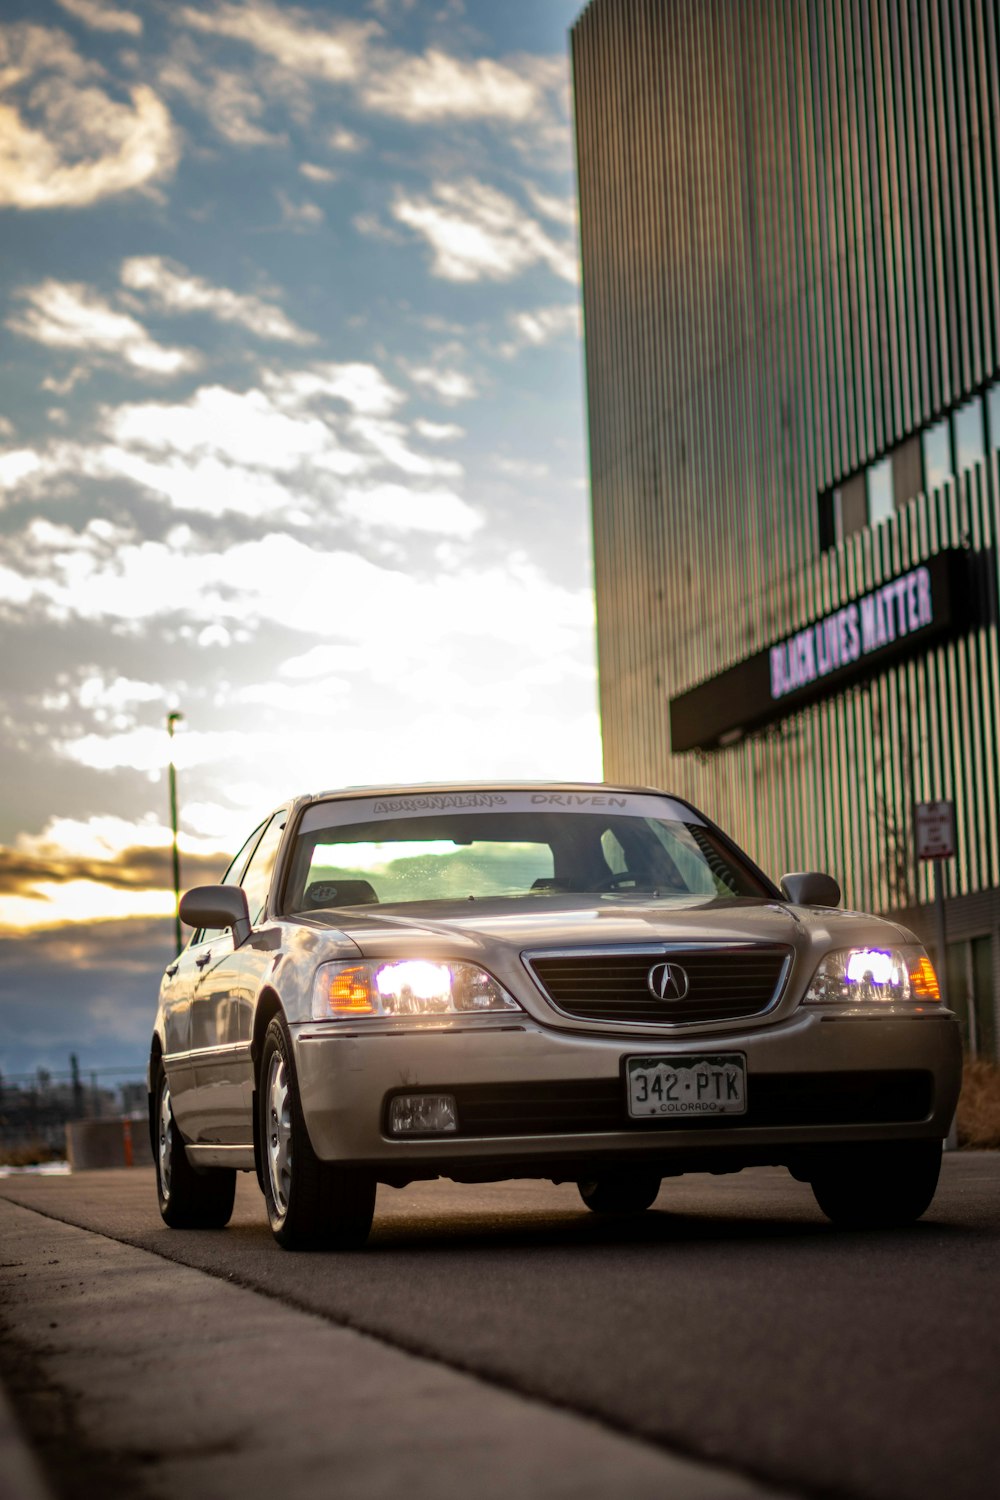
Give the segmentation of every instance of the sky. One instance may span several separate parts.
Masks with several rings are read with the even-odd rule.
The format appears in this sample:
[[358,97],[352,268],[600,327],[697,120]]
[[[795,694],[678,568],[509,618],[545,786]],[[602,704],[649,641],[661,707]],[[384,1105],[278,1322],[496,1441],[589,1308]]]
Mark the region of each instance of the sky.
[[[174,952],[166,765],[172,749],[179,776],[182,885],[210,882],[272,805],[293,794],[345,785],[494,777],[600,778],[598,723],[567,32],[580,0],[205,0],[188,6],[175,0],[4,0],[0,20],[0,1075],[66,1068],[72,1051],[86,1069],[143,1064],[160,974]],[[171,747],[165,725],[171,711],[183,714]]]

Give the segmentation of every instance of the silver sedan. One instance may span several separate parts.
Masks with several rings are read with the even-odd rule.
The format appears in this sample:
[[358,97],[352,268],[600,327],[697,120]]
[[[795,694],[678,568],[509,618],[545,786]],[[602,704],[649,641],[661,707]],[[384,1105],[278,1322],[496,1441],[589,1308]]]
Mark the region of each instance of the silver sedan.
[[377,1186],[445,1176],[464,1183],[530,1176],[575,1183],[594,1213],[637,1214],[651,1205],[665,1176],[779,1163],[810,1185],[821,1208],[835,1223],[856,1226],[910,1223],[930,1206],[960,1083],[961,1053],[956,1019],[941,1004],[935,970],[914,934],[884,919],[839,910],[838,884],[823,873],[787,874],[777,887],[710,819],[679,798],[644,789],[544,783],[349,790],[298,798],[256,827],[220,884],[187,892],[180,913],[195,933],[163,978],[149,1059],[150,1120],[162,1217],[172,1227],[222,1227],[231,1215],[237,1170],[257,1172],[275,1239],[286,1248],[361,1246],[371,1227]]

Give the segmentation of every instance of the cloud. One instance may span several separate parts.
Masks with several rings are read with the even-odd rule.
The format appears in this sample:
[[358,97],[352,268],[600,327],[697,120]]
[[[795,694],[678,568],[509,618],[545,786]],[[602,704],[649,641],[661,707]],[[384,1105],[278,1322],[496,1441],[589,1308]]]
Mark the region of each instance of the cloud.
[[328,363],[297,371],[269,372],[264,376],[264,386],[277,404],[295,409],[311,403],[333,401],[344,404],[353,411],[367,416],[386,416],[406,400],[404,394],[386,380],[376,366],[359,361],[340,364]]
[[156,702],[163,703],[167,697],[164,686],[121,676],[110,678],[93,668],[81,681],[75,691],[75,700],[81,708],[92,713],[98,722],[113,722],[120,727],[133,716],[131,712],[141,705]]
[[298,169],[301,174],[311,181],[324,184],[328,184],[337,180],[337,173],[330,169],[316,163],[303,161],[299,163]]
[[[116,887],[108,883],[106,867],[100,867],[95,878],[68,879],[56,881],[38,876],[27,891],[0,895],[0,930],[28,930],[72,923],[172,914],[174,909],[174,894],[166,889],[151,890]],[[0,881],[4,878],[2,854],[0,850]]]
[[17,334],[55,348],[70,348],[119,357],[133,368],[150,375],[173,375],[196,368],[200,361],[195,352],[161,346],[152,339],[135,319],[117,312],[101,299],[79,286],[50,284],[39,289],[40,296],[27,295],[25,311],[8,319],[7,327]]
[[283,133],[269,130],[260,122],[270,104],[266,84],[243,71],[210,66],[196,47],[185,38],[161,67],[157,78],[162,90],[178,95],[204,114],[221,138],[238,147],[275,147],[287,144],[287,136]]
[[[281,516],[290,528],[337,516],[337,501],[348,496],[356,507],[362,478],[371,476],[376,490],[378,470],[394,470],[423,483],[460,476],[462,464],[414,441],[423,435],[392,415],[407,398],[371,364],[326,362],[295,370],[263,372],[261,386],[240,391],[217,385],[202,386],[183,401],[133,401],[99,411],[89,443],[53,438],[45,446],[0,449],[0,490],[9,497],[37,499],[68,476],[99,481],[124,480],[168,501],[175,509],[216,516],[234,512],[249,517]],[[377,500],[369,512],[369,520],[382,513]],[[21,596],[12,577],[13,601]],[[390,529],[399,529],[394,511]]]
[[[136,888],[166,886],[170,876],[169,865],[172,837],[170,829],[150,815],[136,822],[113,815],[95,815],[85,819],[52,817],[40,834],[19,834],[14,847],[4,849],[0,885],[6,892],[22,870],[33,880],[39,878],[51,881],[106,878],[109,884]],[[200,838],[182,830],[179,835],[179,848],[186,861],[218,862],[224,852],[215,840]],[[168,744],[165,730],[159,729],[162,746],[161,767],[166,758]],[[106,877],[99,876],[97,866],[107,867]]]
[[462,468],[458,462],[440,457],[430,457],[415,450],[406,441],[407,430],[402,424],[383,418],[356,416],[348,425],[351,433],[362,438],[368,447],[380,456],[383,462],[409,475],[427,477],[438,476],[451,477],[461,474]]
[[491,461],[491,468],[504,475],[520,481],[537,481],[551,477],[551,469],[548,464],[500,456],[495,456]]
[[44,472],[45,466],[43,460],[33,449],[13,449],[0,453],[0,491],[15,491],[22,487],[26,481]]
[[[386,22],[391,22],[396,18],[395,13],[399,12],[401,16],[413,10],[419,0],[368,0],[368,8]],[[461,15],[464,11],[464,0],[450,0],[451,9]]]
[[[250,627],[255,632],[279,625],[319,644],[352,645],[363,650],[370,669],[378,662],[397,691],[410,692],[409,672],[443,650],[451,652],[458,629],[465,650],[470,640],[487,641],[509,653],[504,671],[514,671],[510,652],[526,652],[534,661],[539,639],[545,639],[547,660],[577,652],[592,630],[592,603],[588,590],[568,590],[554,584],[522,556],[475,567],[447,564],[408,572],[376,564],[355,553],[273,533],[220,550],[125,540],[111,528],[93,522],[81,533],[35,521],[16,544],[26,599],[53,618],[140,624],[166,617]],[[62,744],[62,753],[82,764],[104,769],[127,765],[140,770],[163,766],[163,730],[139,726],[121,733],[78,735]],[[181,739],[187,764],[224,763],[227,754],[237,766],[251,750],[236,729],[209,740],[189,730]],[[273,753],[279,765],[284,753],[279,725],[273,747],[254,741],[252,757]],[[275,588],[277,579],[289,580],[289,587]],[[304,704],[306,719],[314,709]]]
[[312,648],[308,651],[285,661],[279,670],[282,675],[298,680],[318,679],[346,671],[361,671],[365,664],[365,653],[359,645],[323,644]]
[[178,314],[206,313],[222,322],[236,324],[264,339],[303,345],[315,342],[315,335],[297,326],[279,307],[260,298],[212,285],[180,265],[157,256],[127,258],[121,265],[121,282],[131,290],[143,293],[161,310]]
[[88,379],[91,373],[90,367],[85,364],[79,364],[73,368],[63,377],[48,375],[41,381],[41,388],[60,396],[64,396],[70,393],[77,384]]
[[305,462],[334,473],[351,474],[365,466],[363,460],[340,445],[330,427],[321,418],[303,413],[293,415],[283,410],[261,389],[238,392],[219,386],[201,387],[188,401],[174,403],[148,402],[123,405],[107,413],[103,428],[116,446],[123,450],[145,449],[157,454],[221,459],[236,467],[268,472],[290,472]]
[[361,103],[371,111],[414,123],[482,119],[523,122],[537,115],[542,104],[539,80],[521,69],[484,58],[466,61],[431,48],[421,56],[398,56],[391,62],[384,61],[367,76],[361,90]]
[[61,8],[95,30],[106,32],[124,32],[134,36],[142,35],[143,23],[140,17],[132,12],[118,9],[102,3],[101,0],[56,0]]
[[91,289],[80,283],[63,283],[50,279],[35,286],[23,288],[17,293],[22,310],[8,318],[6,327],[19,335],[54,348],[70,348],[119,357],[134,368],[151,375],[173,375],[195,368],[199,361],[193,351],[166,347],[156,343],[136,319],[113,308]]
[[407,376],[414,384],[429,390],[445,404],[453,404],[476,397],[477,389],[473,381],[465,374],[459,370],[433,365],[414,366],[403,365]]
[[456,440],[464,436],[464,429],[456,424],[432,422],[424,419],[418,419],[414,424],[414,429],[417,434],[429,441],[440,442]]
[[[291,5],[274,5],[261,0],[240,4],[225,3],[203,8],[185,6],[173,12],[174,21],[195,31],[243,42],[274,63],[298,76],[356,88],[360,108],[412,124],[475,119],[517,125],[549,123],[554,112],[565,112],[566,66],[564,59],[519,55],[503,60],[457,57],[434,47],[417,56],[379,44],[386,31],[379,23],[329,19],[317,27],[314,14]],[[354,149],[353,138],[346,145],[333,141],[335,149]]]
[[364,491],[349,492],[341,503],[340,509],[342,514],[364,526],[400,532],[415,531],[441,534],[466,539],[480,529],[483,523],[483,517],[456,494],[442,490],[412,490],[400,485],[386,484]]
[[[329,17],[317,26],[317,13],[289,5],[249,0],[241,5],[229,3],[174,9],[171,19],[190,30],[246,43],[264,60],[256,83],[271,96],[295,94],[300,116],[310,112],[313,101],[303,94],[303,81],[343,87],[353,93],[357,107],[368,113],[417,125],[478,121],[504,130],[515,148],[535,156],[540,149],[564,156],[568,143],[568,69],[564,56],[515,55],[504,59],[459,57],[435,46],[418,55],[385,45],[387,28],[373,21],[361,22]],[[335,150],[357,149],[357,138],[341,128],[328,141]],[[206,97],[203,105],[211,111],[212,101]]]
[[[114,816],[79,820],[60,818],[51,820],[41,835],[20,835],[13,847],[0,847],[0,928],[33,929],[64,921],[72,922],[167,914],[173,912],[173,880],[170,830],[150,819],[135,824]],[[185,886],[219,879],[228,861],[216,844],[182,833],[179,842]]]
[[96,82],[100,70],[81,59],[65,32],[17,23],[0,31],[0,91],[20,94],[13,102],[0,102],[0,205],[25,210],[82,206],[145,187],[173,171],[180,153],[169,113],[148,84],[130,88],[128,103],[114,98]]
[[93,1069],[129,1068],[133,1079],[140,1080],[148,1051],[151,1008],[165,963],[173,956],[173,923],[163,917],[78,924],[55,931],[51,926],[0,938],[0,961],[4,971],[3,1030],[0,1061],[5,1076],[32,1071],[41,1066],[64,1076],[71,1052],[76,1055],[85,1077]]
[[432,475],[455,474],[459,467],[449,460],[421,455],[406,443],[407,428],[387,415],[403,398],[373,366],[349,363],[263,376],[263,387],[238,392],[221,386],[202,386],[185,402],[147,402],[126,404],[106,412],[101,426],[119,456],[102,449],[102,458],[125,468],[120,455],[127,454],[130,465],[143,453],[194,460],[219,460],[238,470],[290,474],[307,465],[313,479],[318,472],[349,477],[386,463],[409,474]]
[[336,127],[327,138],[327,143],[331,149],[339,153],[350,154],[356,153],[362,150],[365,142],[357,135],[344,127]]
[[[396,674],[405,674],[410,657],[424,654],[430,644],[453,640],[458,630],[464,645],[478,637],[535,652],[540,638],[551,656],[577,643],[592,625],[592,602],[588,589],[568,590],[549,581],[534,564],[517,554],[486,566],[448,565],[405,572],[369,561],[358,553],[275,532],[225,548],[198,549],[183,542],[130,541],[106,522],[92,522],[81,532],[35,519],[19,537],[0,539],[0,560],[17,557],[23,602],[34,602],[56,619],[140,622],[170,615],[184,616],[196,627],[200,622],[263,628],[272,623],[318,641],[352,642],[384,657]],[[162,764],[162,744],[156,750],[129,765]],[[155,731],[136,729],[133,748]],[[182,737],[188,745],[197,737],[190,731]]]
[[[269,681],[250,682],[241,687],[231,690],[227,695],[227,704],[274,713],[298,714],[303,705],[303,690],[301,686],[288,683]],[[324,705],[328,710],[338,704],[346,707],[351,688],[347,681],[331,676],[323,678],[322,687]]]
[[384,223],[379,217],[377,213],[368,212],[354,215],[351,222],[357,232],[369,238],[376,239],[388,244],[401,245],[406,243],[406,237],[398,230]]
[[241,5],[226,3],[205,9],[182,7],[172,15],[177,22],[198,31],[244,42],[298,74],[340,83],[356,79],[362,71],[366,48],[371,37],[382,29],[375,23],[340,21],[319,28],[311,24],[307,13],[293,6],[278,6],[253,0]]
[[574,283],[578,277],[575,247],[555,241],[518,203],[496,189],[470,178],[460,183],[436,183],[430,197],[415,197],[399,191],[391,209],[396,219],[425,238],[433,252],[432,273],[451,281],[509,280],[535,264],[544,263],[560,278]]
[[305,230],[316,227],[325,221],[325,215],[320,206],[309,200],[295,201],[280,188],[276,194],[281,210],[283,224],[297,230]]
[[552,305],[510,314],[507,321],[513,330],[514,336],[500,347],[499,352],[506,357],[512,357],[526,347],[540,347],[567,335],[581,337],[581,318],[578,303]]
[[[78,764],[98,771],[109,771],[127,768],[148,772],[157,772],[163,768],[165,757],[164,735],[160,727],[136,726],[127,730],[109,734],[89,733],[61,743],[56,749]],[[236,763],[243,752],[246,738],[245,730],[190,731],[172,744],[171,755],[178,770],[188,770],[210,763]],[[269,736],[258,731],[255,735],[256,747],[260,752],[281,757],[281,738],[276,734]]]
[[542,192],[537,186],[526,182],[525,187],[528,195],[535,207],[542,215],[567,228],[575,230],[577,223],[577,206],[575,198],[569,196],[560,197]]
[[[111,444],[80,454],[79,470],[93,478],[128,480],[155,496],[162,497],[178,510],[218,517],[229,514],[253,519],[281,515],[289,526],[301,526],[315,517],[306,493],[268,473],[260,472],[218,454],[192,454],[187,457],[166,453],[154,456]],[[340,459],[342,472],[351,473],[364,467],[362,462],[345,453]],[[329,471],[336,460],[329,456],[323,466]]]

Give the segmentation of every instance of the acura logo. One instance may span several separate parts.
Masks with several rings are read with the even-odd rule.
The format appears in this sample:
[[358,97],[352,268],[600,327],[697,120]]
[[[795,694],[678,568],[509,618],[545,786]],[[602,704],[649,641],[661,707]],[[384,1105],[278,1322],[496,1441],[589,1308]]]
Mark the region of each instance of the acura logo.
[[652,995],[662,1001],[680,1001],[687,995],[689,986],[688,976],[685,970],[677,964],[662,962],[653,966],[649,971],[647,978],[647,986]]

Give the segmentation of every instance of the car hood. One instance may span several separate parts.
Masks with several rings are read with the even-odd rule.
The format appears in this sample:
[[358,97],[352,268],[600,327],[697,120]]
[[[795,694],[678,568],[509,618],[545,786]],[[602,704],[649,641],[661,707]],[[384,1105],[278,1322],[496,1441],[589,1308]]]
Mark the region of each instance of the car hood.
[[721,943],[750,942],[780,943],[798,947],[901,941],[903,931],[875,917],[825,908],[804,908],[765,899],[644,899],[631,897],[575,896],[569,898],[469,900],[315,912],[307,920],[310,927],[328,928],[348,937],[366,957],[385,958],[400,956],[470,957],[501,949],[519,951],[565,947],[703,942]]

